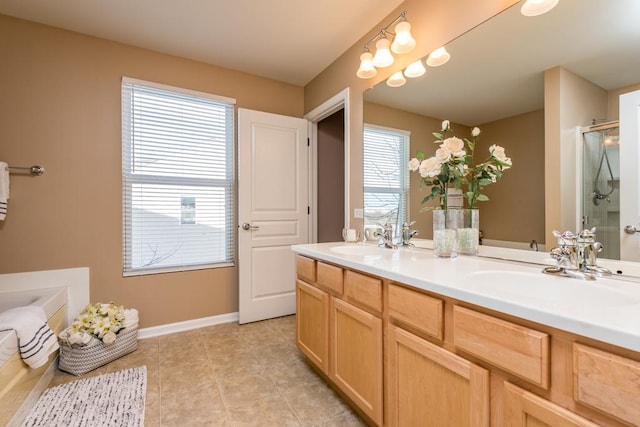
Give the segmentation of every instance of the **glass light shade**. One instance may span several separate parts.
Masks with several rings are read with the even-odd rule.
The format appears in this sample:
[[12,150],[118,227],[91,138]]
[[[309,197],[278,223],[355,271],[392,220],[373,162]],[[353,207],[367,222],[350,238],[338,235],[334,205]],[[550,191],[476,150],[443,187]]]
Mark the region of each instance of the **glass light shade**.
[[396,35],[395,35],[393,43],[391,45],[391,51],[397,54],[404,54],[410,52],[415,47],[416,43],[410,32],[410,23],[406,21],[402,21],[396,25],[395,30]]
[[528,0],[521,6],[521,13],[526,16],[536,16],[544,14],[552,9],[558,4],[559,0]]
[[418,60],[418,61],[412,63],[408,65],[406,69],[404,71],[404,75],[409,78],[414,78],[419,77],[425,74],[426,70],[422,62],[422,60]]
[[366,51],[360,57],[361,62],[358,70],[356,74],[359,78],[366,79],[376,76],[377,71],[372,62],[373,56],[372,52]]
[[391,87],[399,87],[405,84],[406,80],[402,72],[398,71],[392,75],[387,79],[387,85]]
[[444,46],[437,49],[430,53],[426,61],[427,65],[434,67],[442,65],[449,61],[450,55]]
[[389,39],[384,38],[380,38],[376,43],[376,52],[374,56],[372,61],[374,66],[378,68],[382,68],[387,67],[393,64],[394,59],[389,49],[390,43]]

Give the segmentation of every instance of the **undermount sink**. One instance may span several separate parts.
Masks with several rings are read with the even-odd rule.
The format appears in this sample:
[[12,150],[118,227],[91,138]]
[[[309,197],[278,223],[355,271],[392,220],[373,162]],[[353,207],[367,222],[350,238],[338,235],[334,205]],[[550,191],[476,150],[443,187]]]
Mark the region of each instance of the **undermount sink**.
[[468,283],[480,290],[485,290],[492,295],[512,301],[537,303],[545,306],[559,308],[596,308],[626,306],[640,303],[640,296],[628,294],[617,290],[609,284],[605,285],[598,282],[602,279],[595,281],[585,281],[564,277],[549,276],[542,273],[511,271],[492,270],[475,272],[468,275]]
[[380,248],[376,246],[367,246],[360,244],[350,244],[352,245],[345,244],[347,245],[331,247],[330,250],[343,255],[368,256],[380,256],[383,254],[384,248]]

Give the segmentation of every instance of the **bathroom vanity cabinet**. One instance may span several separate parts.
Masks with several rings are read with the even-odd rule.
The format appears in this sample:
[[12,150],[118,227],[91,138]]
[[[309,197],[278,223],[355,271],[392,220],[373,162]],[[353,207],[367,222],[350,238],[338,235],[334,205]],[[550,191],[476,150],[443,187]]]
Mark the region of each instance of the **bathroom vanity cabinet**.
[[308,360],[372,425],[399,426],[549,426],[640,425],[640,352],[583,336],[525,318],[518,317],[402,282],[397,271],[391,271],[388,276],[358,269],[355,261],[342,263],[335,257],[324,257],[322,252],[307,251],[297,254],[297,344]]
[[371,420],[379,426],[383,423],[383,384],[382,303],[382,281],[353,271],[297,255],[297,345],[307,358]]

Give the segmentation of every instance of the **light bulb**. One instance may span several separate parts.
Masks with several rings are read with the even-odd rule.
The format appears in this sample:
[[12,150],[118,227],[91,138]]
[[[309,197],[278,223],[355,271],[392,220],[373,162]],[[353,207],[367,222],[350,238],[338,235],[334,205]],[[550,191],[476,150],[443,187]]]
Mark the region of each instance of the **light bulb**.
[[410,32],[411,27],[410,23],[406,21],[402,21],[396,25],[395,30],[396,36],[395,34],[394,40],[391,46],[391,51],[397,54],[404,54],[410,52],[415,47],[416,43]]
[[376,76],[377,71],[372,62],[373,56],[372,52],[366,51],[360,57],[361,62],[358,70],[356,74],[359,78],[366,79]]
[[389,49],[390,44],[389,40],[385,38],[380,38],[376,43],[376,52],[374,56],[372,61],[374,66],[378,68],[382,68],[387,67],[393,64],[394,59]]
[[392,75],[387,79],[387,85],[391,87],[399,87],[405,84],[406,80],[402,72],[398,71]]
[[404,75],[409,78],[414,78],[419,77],[425,74],[426,70],[422,62],[422,60],[418,60],[418,61],[412,63],[408,65],[406,69],[404,71]]
[[430,53],[426,61],[427,65],[434,67],[442,65],[449,61],[450,55],[444,46],[437,49]]
[[544,14],[552,9],[558,4],[559,0],[526,0],[521,9],[521,13],[525,16],[536,16]]

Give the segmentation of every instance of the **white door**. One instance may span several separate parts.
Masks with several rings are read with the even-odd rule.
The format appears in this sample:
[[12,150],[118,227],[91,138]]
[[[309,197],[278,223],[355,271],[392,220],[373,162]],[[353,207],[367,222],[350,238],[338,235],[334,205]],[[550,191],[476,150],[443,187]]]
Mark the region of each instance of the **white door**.
[[620,249],[621,260],[640,261],[640,232],[625,232],[625,226],[631,226],[640,231],[640,166],[640,111],[640,90],[621,95],[620,100],[620,221],[621,228]]
[[238,186],[239,302],[239,322],[246,323],[295,313],[295,257],[290,245],[309,243],[308,150],[307,136],[308,122],[303,119],[244,109],[238,109]]

